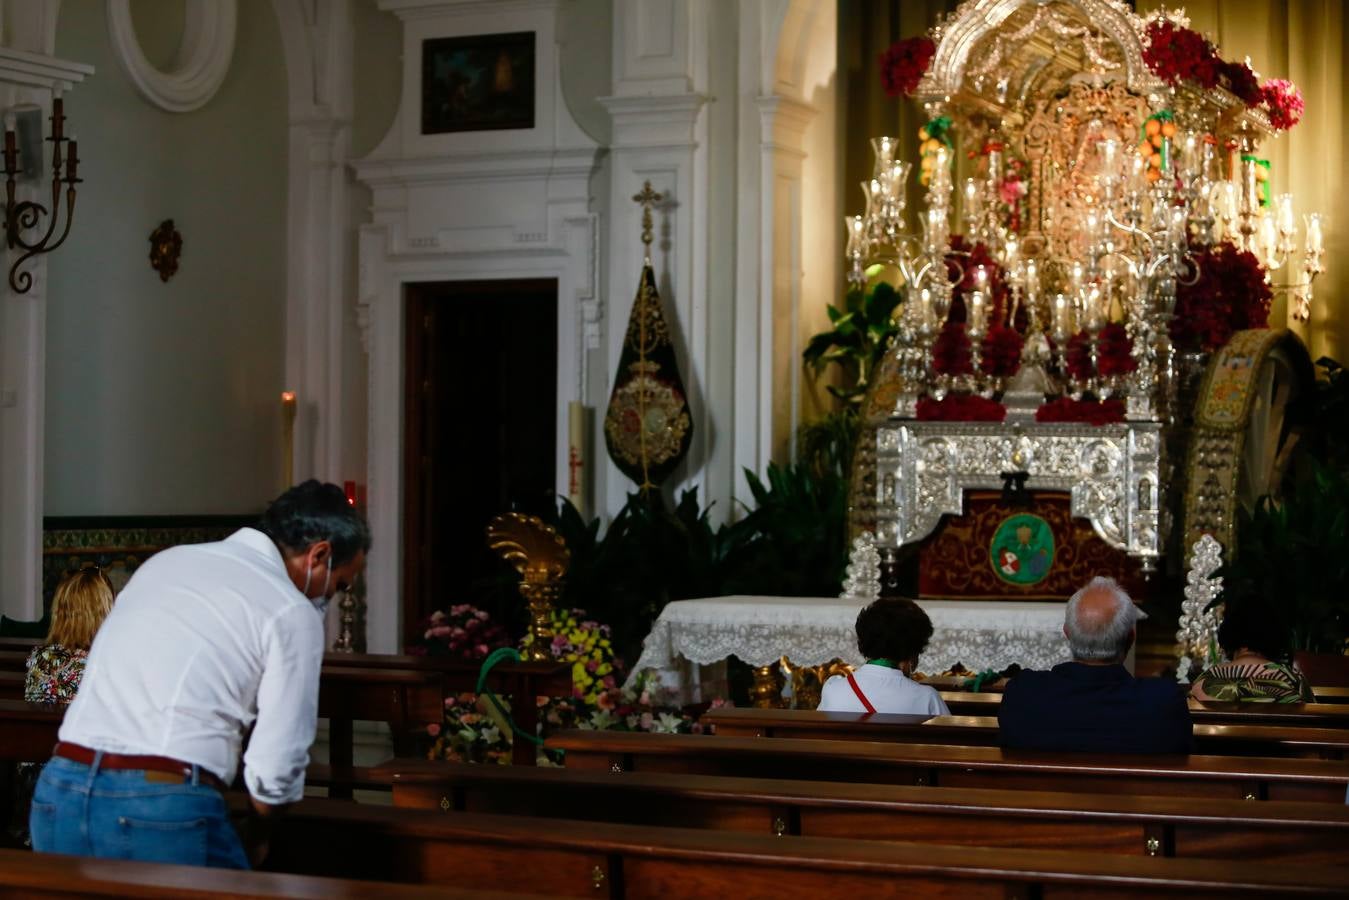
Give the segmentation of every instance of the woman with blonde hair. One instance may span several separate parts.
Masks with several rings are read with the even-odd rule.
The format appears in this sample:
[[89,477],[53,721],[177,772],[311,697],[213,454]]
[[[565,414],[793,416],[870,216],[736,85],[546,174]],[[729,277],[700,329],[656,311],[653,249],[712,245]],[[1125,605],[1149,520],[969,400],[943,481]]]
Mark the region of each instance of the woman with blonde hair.
[[[74,698],[80,684],[89,650],[96,632],[112,608],[114,597],[113,584],[98,567],[87,567],[69,575],[56,589],[51,606],[51,625],[45,641],[34,649],[27,660],[24,699],[28,702],[68,705]],[[28,807],[42,764],[21,762],[17,767],[17,782],[9,832],[17,842],[28,846]]]
[[29,702],[67,704],[73,700],[83,674],[87,654],[96,632],[112,608],[114,596],[113,586],[107,576],[97,567],[87,567],[71,574],[56,588],[51,607],[51,625],[45,641],[34,649],[27,661],[27,674],[25,684],[25,700]]

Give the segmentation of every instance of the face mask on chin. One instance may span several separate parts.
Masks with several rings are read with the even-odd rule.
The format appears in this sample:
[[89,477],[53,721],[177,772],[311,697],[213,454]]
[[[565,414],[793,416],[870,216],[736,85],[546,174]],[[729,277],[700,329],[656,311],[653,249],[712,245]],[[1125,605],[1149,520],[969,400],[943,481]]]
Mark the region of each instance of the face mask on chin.
[[332,555],[328,555],[326,573],[323,589],[318,597],[309,597],[309,591],[312,574],[312,567],[307,571],[305,585],[302,593],[313,602],[320,614],[326,613],[330,600],[327,594],[333,567]]

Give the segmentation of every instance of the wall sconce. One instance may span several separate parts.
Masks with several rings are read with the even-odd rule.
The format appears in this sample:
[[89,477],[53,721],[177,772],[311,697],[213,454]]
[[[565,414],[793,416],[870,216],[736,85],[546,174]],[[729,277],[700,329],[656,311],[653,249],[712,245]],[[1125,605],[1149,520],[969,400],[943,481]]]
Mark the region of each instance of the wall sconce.
[[[8,247],[24,251],[9,270],[9,285],[15,293],[25,293],[32,287],[32,273],[19,271],[21,265],[34,256],[53,251],[63,243],[70,231],[76,194],[78,157],[76,140],[63,136],[63,102],[58,93],[53,99],[50,140],[53,144],[52,171],[52,197],[50,210],[34,201],[15,202],[16,176],[40,169],[40,153],[37,163],[20,165],[16,125],[20,123],[13,111],[5,115],[4,170],[6,177],[6,198],[4,226]],[[20,233],[38,227],[42,215],[49,215],[49,222],[40,240],[29,242]],[[65,223],[59,238],[52,242],[59,218],[61,184],[66,184]],[[63,175],[62,142],[69,143]],[[25,141],[25,149],[31,145]]]

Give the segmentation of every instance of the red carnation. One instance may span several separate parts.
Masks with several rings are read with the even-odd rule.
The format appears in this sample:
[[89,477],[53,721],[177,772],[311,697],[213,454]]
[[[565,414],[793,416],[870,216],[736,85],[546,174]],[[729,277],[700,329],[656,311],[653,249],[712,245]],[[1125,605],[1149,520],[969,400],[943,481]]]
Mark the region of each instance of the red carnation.
[[1250,66],[1243,62],[1229,62],[1225,61],[1220,64],[1219,73],[1231,92],[1239,98],[1249,107],[1257,106],[1263,101],[1264,97],[1256,77]]
[[1061,397],[1043,405],[1036,412],[1036,421],[1044,423],[1055,422],[1086,423],[1098,426],[1125,421],[1125,410],[1123,402],[1118,399],[1109,399],[1101,401],[1081,400],[1074,400],[1068,397]]
[[1204,88],[1212,88],[1217,82],[1221,62],[1212,45],[1197,32],[1178,26],[1169,20],[1161,19],[1149,23],[1146,32],[1147,45],[1144,50],[1144,61],[1159,78],[1173,85],[1183,81],[1193,82]]
[[1210,248],[1192,248],[1199,274],[1193,284],[1178,283],[1175,308],[1170,328],[1173,341],[1183,349],[1211,351],[1223,346],[1237,330],[1267,327],[1272,293],[1257,258],[1249,252],[1239,250],[1226,240]]
[[1023,338],[1015,329],[996,323],[990,328],[981,345],[982,354],[981,367],[985,374],[1000,377],[1011,377],[1019,369]]
[[1080,332],[1068,339],[1065,349],[1064,362],[1068,375],[1075,380],[1083,381],[1090,377],[1093,373],[1090,356],[1090,337],[1084,332]]
[[880,55],[881,81],[888,97],[911,96],[926,72],[936,49],[934,42],[925,35],[898,41]]
[[1002,422],[1006,417],[1006,408],[1000,403],[977,395],[951,394],[939,401],[926,397],[918,399],[916,409],[916,419],[926,421],[985,421]]
[[1123,325],[1119,323],[1110,323],[1103,328],[1098,338],[1097,355],[1097,370],[1102,377],[1128,374],[1137,369],[1137,360],[1132,356],[1133,342]]
[[970,341],[965,331],[965,327],[962,323],[948,322],[942,329],[933,344],[931,354],[933,371],[939,374],[950,375],[964,375],[973,373]]
[[1265,82],[1261,88],[1261,94],[1272,126],[1277,130],[1288,130],[1299,122],[1305,109],[1305,104],[1302,93],[1292,82],[1281,79],[1272,79]]

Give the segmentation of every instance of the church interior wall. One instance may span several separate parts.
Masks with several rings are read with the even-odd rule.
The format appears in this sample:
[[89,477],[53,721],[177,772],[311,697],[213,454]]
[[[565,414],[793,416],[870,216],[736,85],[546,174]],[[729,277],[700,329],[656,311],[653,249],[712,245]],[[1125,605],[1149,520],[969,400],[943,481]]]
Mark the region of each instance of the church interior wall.
[[[102,0],[68,0],[61,4],[56,55],[93,64],[97,72],[67,100],[67,129],[81,139],[82,174],[71,237],[50,259],[46,353],[45,514],[61,516],[255,512],[276,492],[281,482],[279,394],[282,382],[285,269],[285,72],[278,28],[270,3],[241,2],[232,65],[217,95],[199,111],[172,115],[143,100],[115,60]],[[162,65],[171,59],[182,25],[181,4],[131,4],[147,58]],[[169,217],[184,237],[180,270],[164,283],[148,263],[149,233]]]

